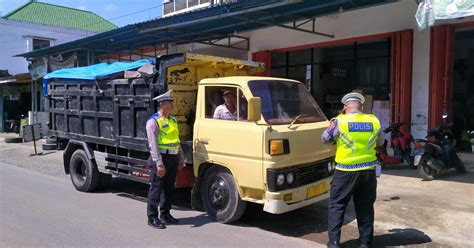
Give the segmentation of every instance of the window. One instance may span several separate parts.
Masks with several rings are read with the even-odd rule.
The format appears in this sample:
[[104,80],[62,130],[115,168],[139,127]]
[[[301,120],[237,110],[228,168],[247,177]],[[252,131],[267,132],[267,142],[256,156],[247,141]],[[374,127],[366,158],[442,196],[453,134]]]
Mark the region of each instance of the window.
[[175,0],[175,11],[177,11],[182,10],[187,8],[187,0]]
[[247,100],[243,94],[243,92],[235,87],[215,86],[207,86],[205,90],[205,117],[211,119],[230,120],[239,121],[243,121],[247,119]]
[[249,81],[249,87],[253,95],[261,98],[262,106],[262,114],[266,122],[270,124],[289,124],[293,122],[298,123],[306,123],[322,121],[326,120],[326,118],[317,104],[309,93],[303,84],[287,81],[274,80],[270,81],[266,80]]
[[172,1],[170,2],[164,3],[164,7],[163,12],[164,10],[164,15],[169,14],[173,12],[174,12],[174,2]]
[[33,39],[33,50],[38,50],[44,48],[50,47],[50,42],[49,40]]

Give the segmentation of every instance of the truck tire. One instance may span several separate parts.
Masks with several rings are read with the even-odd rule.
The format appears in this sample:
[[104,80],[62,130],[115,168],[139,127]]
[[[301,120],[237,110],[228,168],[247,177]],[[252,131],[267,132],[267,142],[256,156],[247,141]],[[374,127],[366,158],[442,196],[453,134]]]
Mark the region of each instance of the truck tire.
[[52,144],[56,145],[57,143],[57,142],[56,138],[47,138],[46,140],[46,144]]
[[106,189],[109,185],[111,181],[112,177],[112,175],[103,173],[100,173],[99,185],[98,188],[101,189]]
[[231,173],[224,169],[217,167],[211,167],[205,174],[203,180],[201,192],[204,207],[209,216],[219,222],[224,223],[230,223],[239,219],[243,214],[246,208],[247,203],[240,198],[235,181]]
[[99,172],[96,166],[96,164],[88,159],[83,149],[78,149],[73,153],[71,157],[69,167],[70,165],[70,174],[71,180],[74,186],[78,191],[85,192],[90,192],[95,190],[99,186],[100,176]]
[[4,140],[5,143],[21,143],[23,142],[23,138],[19,137],[6,137]]
[[56,150],[57,147],[56,144],[42,144],[42,149],[45,150]]

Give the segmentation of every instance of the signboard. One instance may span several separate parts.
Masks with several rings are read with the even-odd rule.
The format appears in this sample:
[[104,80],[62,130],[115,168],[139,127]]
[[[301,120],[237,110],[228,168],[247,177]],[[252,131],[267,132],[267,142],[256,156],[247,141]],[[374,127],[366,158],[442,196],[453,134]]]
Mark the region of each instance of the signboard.
[[458,18],[470,16],[474,15],[474,0],[425,0],[420,3],[417,12],[415,16],[420,30],[426,29],[426,28],[434,25],[435,20],[453,19]]
[[38,140],[42,138],[42,132],[41,125],[40,123],[36,123],[38,124],[27,125],[23,127],[23,138],[25,142],[34,141]]
[[34,143],[35,154],[30,155],[30,156],[35,155],[41,155],[42,153],[37,154],[36,141],[37,140],[41,139],[43,135],[42,134],[41,124],[39,123],[37,123],[35,124],[23,126],[23,140],[26,142],[33,141]]

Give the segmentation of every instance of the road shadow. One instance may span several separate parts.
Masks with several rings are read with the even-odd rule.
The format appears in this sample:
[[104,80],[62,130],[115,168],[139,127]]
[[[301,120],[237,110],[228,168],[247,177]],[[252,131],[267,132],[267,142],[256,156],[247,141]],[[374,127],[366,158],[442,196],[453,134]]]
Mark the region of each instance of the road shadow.
[[[148,184],[141,183],[121,178],[115,178],[114,176],[108,186],[102,189],[92,192],[97,194],[110,193],[114,194],[118,196],[127,198],[147,203],[147,198],[149,186]],[[191,198],[191,188],[181,188],[179,189],[175,189],[174,204],[178,210],[185,211],[191,210],[190,198]]]
[[[239,220],[238,224],[249,225],[268,231],[282,235],[287,236],[307,239],[313,241],[325,244],[327,240],[328,208],[328,200],[325,200],[318,203],[293,211],[281,214],[273,214],[262,211],[262,205],[254,204],[249,204],[243,217]],[[352,202],[352,200],[346,211],[344,226],[355,219],[355,214]]]
[[[403,229],[392,229],[387,231],[390,233],[385,234],[375,235],[373,242],[373,247],[392,247],[412,245],[418,245],[432,242],[431,238],[423,232],[417,229],[409,228]],[[357,239],[353,239],[345,242],[341,244],[341,248],[359,247],[359,243]]]
[[[148,184],[141,183],[121,178],[112,178],[110,185],[105,188],[92,192],[98,194],[113,194],[117,196],[126,198],[142,202],[147,204],[147,198],[149,186]],[[194,211],[191,207],[191,188],[182,188],[178,189],[175,189],[175,192],[173,204],[173,210],[182,212],[183,211]],[[203,226],[209,223],[215,222],[204,212],[199,215],[181,218],[179,218],[180,222],[179,225],[188,225],[193,228]]]

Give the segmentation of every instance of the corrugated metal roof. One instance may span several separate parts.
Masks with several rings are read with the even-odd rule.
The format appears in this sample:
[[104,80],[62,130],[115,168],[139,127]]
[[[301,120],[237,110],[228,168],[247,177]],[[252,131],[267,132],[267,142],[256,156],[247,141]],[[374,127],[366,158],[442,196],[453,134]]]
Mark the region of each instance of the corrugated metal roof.
[[111,53],[133,49],[137,49],[158,44],[166,44],[173,43],[178,44],[208,41],[226,37],[230,34],[240,33],[273,26],[277,26],[339,12],[341,7],[346,11],[382,4],[396,2],[396,0],[342,0],[336,1],[318,0],[240,0],[235,2],[197,10],[167,17],[125,26],[120,28],[71,42],[18,55],[25,57],[37,57],[55,54],[67,51],[82,49],[88,49],[96,51],[96,55]]
[[108,31],[117,28],[117,26],[94,13],[87,11],[61,6],[35,1],[31,1],[2,17],[11,20],[27,22],[76,29],[89,31],[98,33]]

